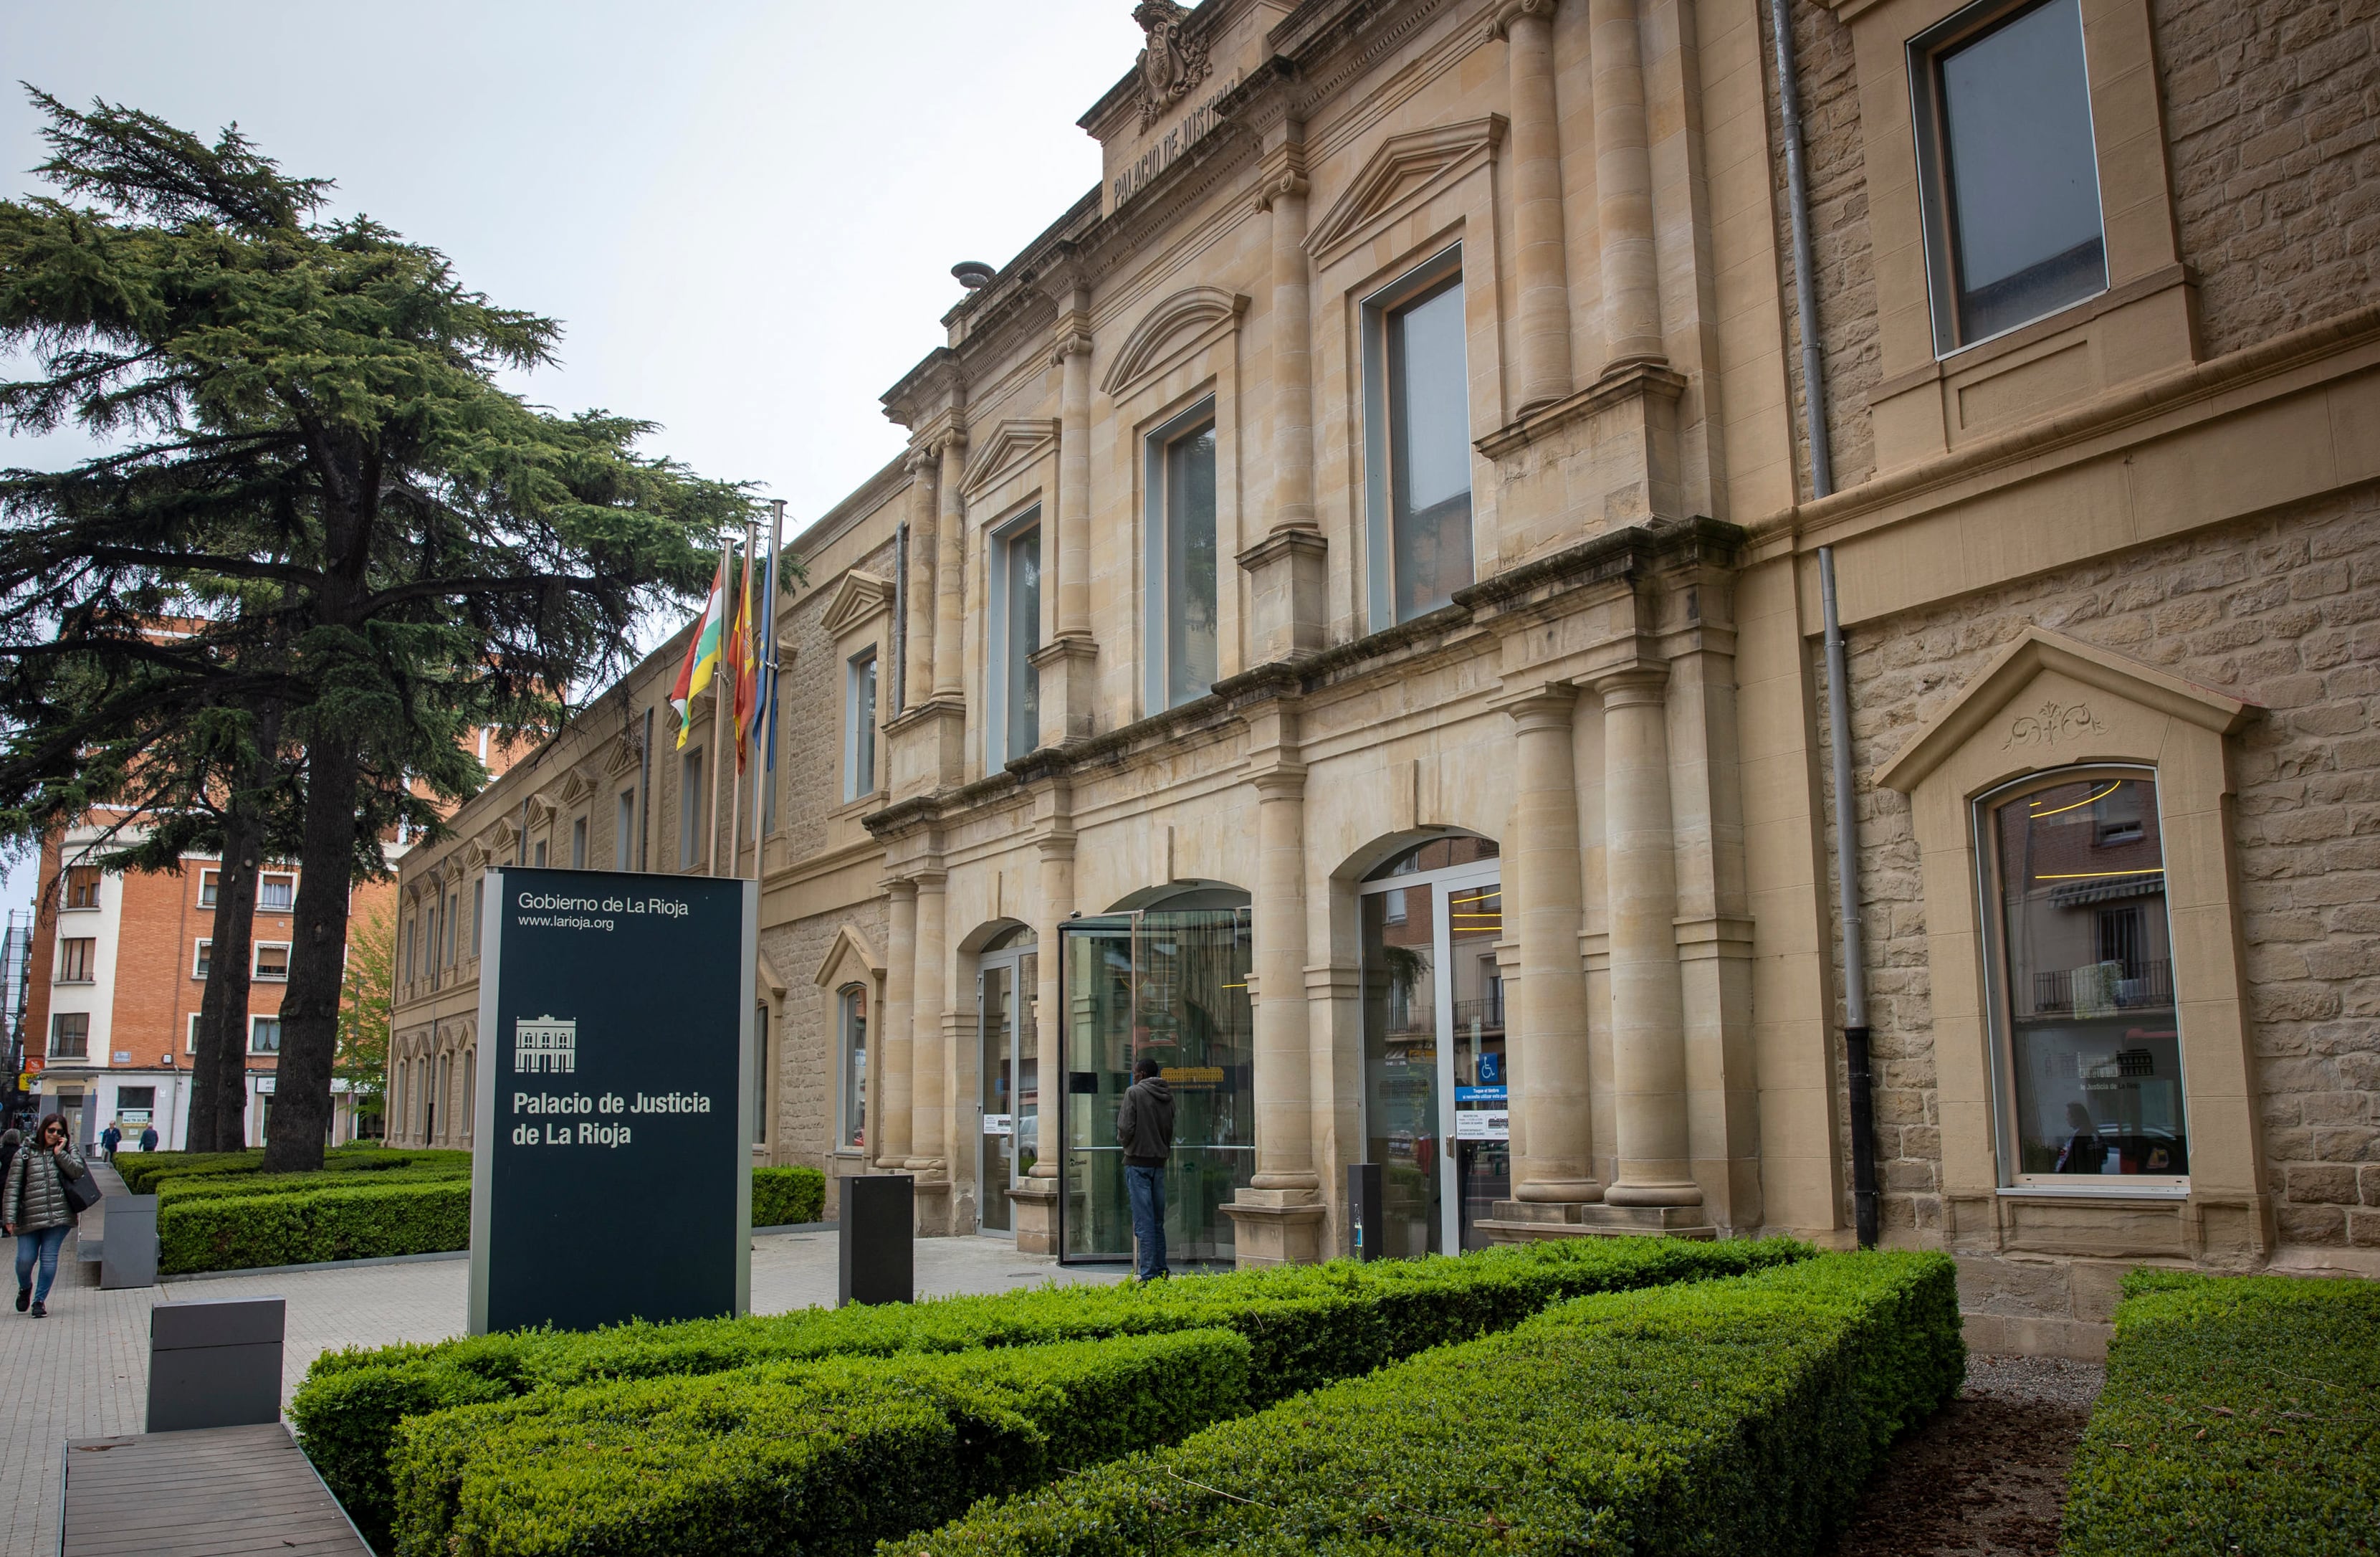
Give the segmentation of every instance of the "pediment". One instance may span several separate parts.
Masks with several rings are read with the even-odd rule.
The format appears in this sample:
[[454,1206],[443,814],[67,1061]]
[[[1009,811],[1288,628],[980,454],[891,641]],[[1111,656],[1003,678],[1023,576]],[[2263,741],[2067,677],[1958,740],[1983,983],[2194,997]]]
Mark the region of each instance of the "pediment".
[[1248,298],[1214,286],[1196,286],[1173,293],[1155,305],[1132,330],[1111,364],[1100,387],[1111,397],[1121,397],[1234,329],[1251,303]]
[[556,795],[556,809],[565,808],[575,805],[591,796],[597,788],[593,779],[581,769],[573,769],[563,777]]
[[1378,148],[1309,234],[1305,247],[1318,262],[1324,262],[1415,207],[1489,158],[1504,136],[1508,122],[1502,115],[1490,115],[1478,119],[1389,137]]
[[978,442],[977,448],[960,480],[961,497],[970,499],[1055,450],[1061,422],[1051,418],[1004,419]]
[[2033,747],[2056,757],[2062,749],[2077,760],[2092,758],[2086,743],[2104,719],[2086,700],[2055,699],[2036,704],[2030,694],[2036,677],[2046,673],[2221,735],[2235,732],[2250,718],[2252,705],[2124,656],[2039,626],[2028,626],[1926,722],[1915,736],[1876,772],[1877,784],[1906,795],[1973,738],[1992,738],[1992,725],[2004,723],[1998,745]]
[[840,928],[826,951],[814,976],[814,981],[820,988],[827,988],[856,976],[871,979],[883,973],[883,965],[864,936],[846,923]]
[[846,574],[837,587],[821,621],[829,635],[840,636],[854,629],[890,606],[893,591],[892,581],[869,573],[855,570]]

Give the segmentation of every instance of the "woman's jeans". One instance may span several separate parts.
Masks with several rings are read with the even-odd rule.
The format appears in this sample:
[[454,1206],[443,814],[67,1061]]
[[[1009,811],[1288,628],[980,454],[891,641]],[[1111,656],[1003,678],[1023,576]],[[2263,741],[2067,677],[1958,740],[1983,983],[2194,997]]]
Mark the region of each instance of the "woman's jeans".
[[33,1283],[33,1273],[37,1257],[39,1263],[39,1281],[34,1295],[34,1301],[45,1301],[55,1279],[60,1249],[69,1230],[66,1224],[18,1234],[16,1264],[18,1285],[20,1290]]
[[1163,1169],[1131,1165],[1125,1169],[1137,1253],[1136,1272],[1142,1281],[1169,1274],[1165,1237],[1165,1193]]

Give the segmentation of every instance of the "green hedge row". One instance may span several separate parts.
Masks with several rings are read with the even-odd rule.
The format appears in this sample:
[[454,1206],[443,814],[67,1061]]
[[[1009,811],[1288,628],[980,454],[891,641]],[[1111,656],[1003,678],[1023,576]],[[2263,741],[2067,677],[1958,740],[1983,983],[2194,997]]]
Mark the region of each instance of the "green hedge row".
[[468,1179],[443,1178],[424,1183],[374,1184],[190,1199],[161,1197],[158,1215],[159,1269],[162,1275],[456,1250],[469,1247],[470,1186]]
[[156,1182],[161,1209],[200,1199],[285,1196],[328,1188],[384,1187],[398,1184],[469,1183],[468,1161],[459,1170],[445,1164],[407,1165],[364,1174],[350,1171],[269,1175],[239,1174],[170,1175]]
[[2061,1552],[2070,1557],[2107,1557],[2130,1552],[2346,1554],[2380,1550],[2380,1283],[2356,1280],[2204,1276],[2144,1269],[2127,1276],[2116,1313],[2106,1382],[2070,1469]]
[[1018,1346],[1219,1327],[1240,1332],[1252,1345],[1251,1398],[1259,1405],[1434,1346],[1506,1328],[1558,1300],[1591,1293],[1744,1273],[1808,1258],[1809,1247],[1788,1240],[1706,1243],[1665,1239],[1601,1239],[1536,1244],[1421,1260],[1279,1267],[1095,1289],[1057,1287],[900,1305],[805,1310],[771,1317],[624,1326],[589,1333],[510,1332],[431,1344],[322,1354],[312,1366],[289,1407],[302,1447],[369,1538],[382,1540],[391,1522],[388,1456],[400,1420],[441,1410],[610,1380],[715,1373],[770,1362]]
[[1448,1348],[1201,1432],[1175,1449],[1145,1454],[976,1512],[967,1520],[879,1549],[889,1557],[1142,1557],[1150,1553],[1813,1553],[1841,1527],[1890,1440],[1956,1393],[1965,1366],[1952,1261],[1936,1254],[1831,1255],[1755,1277],[1588,1298],[1558,1308],[1502,1335]]
[[[264,1155],[261,1149],[225,1153],[200,1154],[177,1152],[124,1153],[115,1164],[131,1194],[156,1193],[167,1180],[189,1181],[261,1174]],[[470,1153],[450,1150],[394,1150],[370,1145],[350,1145],[325,1152],[322,1172],[337,1174],[373,1173],[398,1169],[443,1167],[468,1175]]]
[[783,1226],[820,1222],[823,1218],[826,1176],[818,1170],[800,1166],[755,1168],[752,1172],[750,1226],[757,1227]]
[[608,1557],[678,1557],[780,1550],[864,1557],[876,1542],[956,1517],[979,1499],[1040,1486],[1065,1471],[1173,1442],[1245,1409],[1250,1346],[1232,1331],[1203,1331],[995,1351],[794,1364],[540,1393],[516,1401],[450,1411],[405,1423],[393,1454],[399,1557],[601,1551]]

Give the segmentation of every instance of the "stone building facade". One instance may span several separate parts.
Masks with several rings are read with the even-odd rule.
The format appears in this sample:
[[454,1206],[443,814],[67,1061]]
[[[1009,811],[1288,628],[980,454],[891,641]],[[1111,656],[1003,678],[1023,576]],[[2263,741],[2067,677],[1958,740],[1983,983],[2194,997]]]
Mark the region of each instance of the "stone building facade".
[[[916,1174],[923,1232],[1000,1232],[1073,1259],[1128,1252],[1112,1109],[1135,1057],[1154,1054],[1181,1096],[1184,1135],[1168,1180],[1177,1254],[1239,1262],[1314,1259],[1349,1247],[1348,1168],[1378,1164],[1392,1251],[1633,1231],[1852,1240],[1862,1198],[1846,997],[1866,997],[1881,1238],[1956,1252],[1977,1345],[2088,1353],[2103,1344],[2114,1278],[2133,1262],[2380,1273],[2380,955],[2374,684],[2380,660],[2380,316],[2372,278],[2374,18],[2280,0],[1792,0],[1783,43],[1753,0],[1151,0],[1148,52],[1081,120],[1104,157],[1098,187],[946,315],[947,340],[882,396],[911,447],[793,543],[808,580],[781,605],[787,746],[761,852],[768,1158]],[[665,707],[670,645],[460,814],[458,841],[407,860],[407,911],[459,913],[476,870],[577,835],[597,865],[711,869],[701,813]],[[468,966],[405,986],[397,1064],[468,1051]],[[1847,696],[1852,833],[1837,839],[1828,697]],[[1849,674],[1828,686],[1822,556],[1831,565]],[[1843,844],[1865,953],[1851,960],[1834,888]]]

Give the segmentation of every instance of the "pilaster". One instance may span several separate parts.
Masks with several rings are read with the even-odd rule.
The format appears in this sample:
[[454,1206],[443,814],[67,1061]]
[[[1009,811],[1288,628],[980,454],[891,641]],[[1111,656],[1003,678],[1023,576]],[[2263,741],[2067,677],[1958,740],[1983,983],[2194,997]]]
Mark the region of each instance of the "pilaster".
[[[1569,396],[1572,387],[1569,285],[1563,215],[1561,162],[1551,22],[1558,0],[1500,0],[1489,27],[1506,41],[1511,113],[1510,140],[1514,194],[1515,273],[1518,295],[1517,358],[1520,383],[1517,409],[1522,413]],[[1638,116],[1642,144],[1641,85]]]
[[1285,118],[1268,127],[1256,204],[1269,216],[1272,270],[1269,328],[1271,357],[1270,462],[1272,483],[1263,538],[1241,552],[1237,560],[1251,581],[1250,648],[1255,663],[1277,663],[1322,649],[1327,633],[1327,544],[1316,519],[1310,258],[1306,251],[1308,187],[1300,124]]

